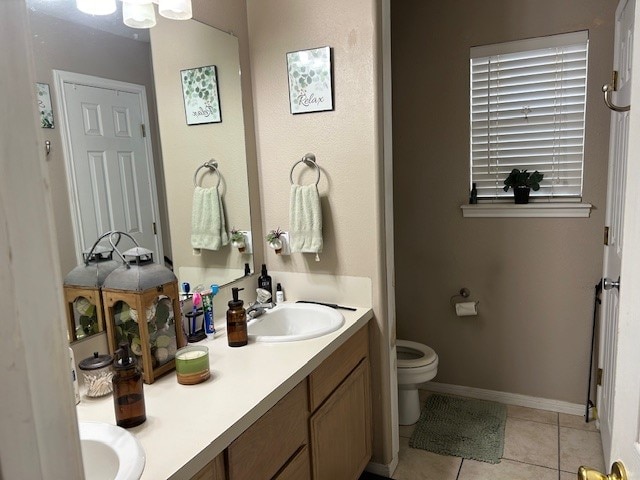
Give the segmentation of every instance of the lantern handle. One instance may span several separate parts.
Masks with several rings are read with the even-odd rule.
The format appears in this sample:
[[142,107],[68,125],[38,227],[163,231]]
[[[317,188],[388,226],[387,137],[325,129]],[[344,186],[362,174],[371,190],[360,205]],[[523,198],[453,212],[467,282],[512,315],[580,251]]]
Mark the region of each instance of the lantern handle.
[[[84,262],[86,267],[87,266],[89,265],[89,261],[95,249],[102,240],[108,236],[112,235],[112,234],[116,233],[120,234],[122,232],[112,231],[108,231],[100,236],[95,242],[86,256]],[[116,246],[120,241],[120,237],[119,235],[117,242],[116,240]],[[110,238],[110,242],[113,247],[113,244]]]
[[[136,240],[129,234],[124,232],[118,231],[112,231],[108,233],[109,237],[109,241],[113,249],[121,259],[128,270],[130,266],[120,251],[116,247],[120,240],[122,235],[124,235],[131,239],[137,248],[140,246]],[[117,234],[118,235],[118,239],[114,245],[113,241],[113,236]]]

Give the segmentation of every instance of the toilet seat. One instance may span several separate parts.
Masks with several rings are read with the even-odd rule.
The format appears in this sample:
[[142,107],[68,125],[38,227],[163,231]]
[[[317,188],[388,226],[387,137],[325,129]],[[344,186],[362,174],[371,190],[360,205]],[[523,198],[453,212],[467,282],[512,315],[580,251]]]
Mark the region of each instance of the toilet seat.
[[431,348],[423,344],[416,342],[398,339],[396,342],[397,350],[397,368],[414,368],[426,366],[438,361],[438,357],[435,351]]

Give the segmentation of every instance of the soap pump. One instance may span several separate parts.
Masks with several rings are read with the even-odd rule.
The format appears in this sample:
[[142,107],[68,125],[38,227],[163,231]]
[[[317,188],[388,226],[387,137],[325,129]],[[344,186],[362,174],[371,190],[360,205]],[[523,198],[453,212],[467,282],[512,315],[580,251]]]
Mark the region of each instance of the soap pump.
[[142,375],[140,371],[137,367],[136,359],[131,355],[128,342],[122,342],[119,349],[115,352],[116,358],[114,364],[115,374],[112,380],[116,422],[118,426],[125,428],[130,428],[145,422],[146,416]]
[[248,341],[246,311],[243,307],[243,301],[239,299],[238,292],[245,289],[234,287],[232,291],[233,300],[229,301],[228,304],[229,308],[226,315],[227,321],[227,331],[228,345],[231,347],[238,347],[247,345]]

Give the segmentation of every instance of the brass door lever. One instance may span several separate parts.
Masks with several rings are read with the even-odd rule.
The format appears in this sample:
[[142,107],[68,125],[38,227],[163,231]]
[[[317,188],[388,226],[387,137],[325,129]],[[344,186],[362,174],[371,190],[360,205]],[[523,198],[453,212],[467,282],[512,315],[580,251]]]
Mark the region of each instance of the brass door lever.
[[588,467],[581,466],[578,471],[578,480],[629,480],[625,469],[622,463],[617,460],[611,467],[612,472],[608,475],[602,473]]

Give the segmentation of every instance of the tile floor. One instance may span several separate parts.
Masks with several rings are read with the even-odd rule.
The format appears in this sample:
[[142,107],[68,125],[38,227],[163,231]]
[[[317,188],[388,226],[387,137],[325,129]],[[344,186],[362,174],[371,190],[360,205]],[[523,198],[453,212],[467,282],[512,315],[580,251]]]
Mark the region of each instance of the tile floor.
[[[456,457],[443,456],[422,450],[410,448],[408,443],[415,426],[400,426],[400,441],[399,464],[392,478],[398,480],[575,480],[579,466],[587,465],[600,471],[605,472],[600,436],[593,422],[586,424],[583,417],[516,406],[508,406],[507,421],[505,431],[505,445],[503,457],[500,463],[495,465]],[[422,403],[430,392],[420,391]]]

